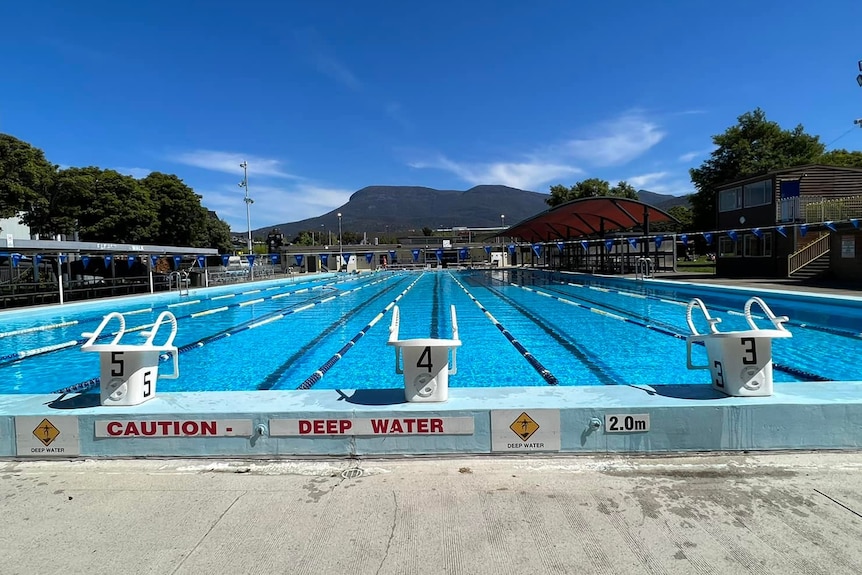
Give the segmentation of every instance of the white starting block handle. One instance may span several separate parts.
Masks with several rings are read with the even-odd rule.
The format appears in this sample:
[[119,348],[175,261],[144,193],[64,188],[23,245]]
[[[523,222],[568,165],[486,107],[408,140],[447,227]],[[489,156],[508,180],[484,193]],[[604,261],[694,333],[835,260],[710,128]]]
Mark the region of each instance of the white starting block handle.
[[686,312],[686,319],[689,327],[693,335],[700,335],[697,329],[694,325],[692,315],[692,311],[695,306],[699,307],[709,325],[709,333],[719,333],[715,325],[721,322],[721,318],[712,318],[703,302],[698,298],[694,298],[688,304]]
[[82,336],[89,339],[82,345],[82,350],[86,350],[94,345],[100,336],[102,332],[111,320],[116,318],[120,324],[120,328],[115,334],[114,338],[109,345],[117,345],[125,333],[125,318],[120,312],[111,312],[105,316],[95,331],[91,333],[83,333]]
[[764,301],[760,298],[755,296],[749,299],[744,306],[744,316],[750,327],[754,330],[760,329],[755,323],[751,313],[751,307],[753,303],[757,303],[770,321],[775,329],[783,331],[788,331],[782,324],[790,319],[786,316],[776,316]]

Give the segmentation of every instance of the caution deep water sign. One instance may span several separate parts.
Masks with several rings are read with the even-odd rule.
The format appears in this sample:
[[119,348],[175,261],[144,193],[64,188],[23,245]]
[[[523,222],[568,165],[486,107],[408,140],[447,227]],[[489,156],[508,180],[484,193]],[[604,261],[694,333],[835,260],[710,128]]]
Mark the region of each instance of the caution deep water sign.
[[474,431],[474,421],[472,417],[405,417],[401,418],[370,418],[364,419],[352,418],[288,419],[270,419],[270,436],[334,436],[341,435],[364,436],[399,435],[472,435]]
[[95,424],[95,438],[180,437],[223,437],[250,436],[252,432],[252,420],[97,420]]

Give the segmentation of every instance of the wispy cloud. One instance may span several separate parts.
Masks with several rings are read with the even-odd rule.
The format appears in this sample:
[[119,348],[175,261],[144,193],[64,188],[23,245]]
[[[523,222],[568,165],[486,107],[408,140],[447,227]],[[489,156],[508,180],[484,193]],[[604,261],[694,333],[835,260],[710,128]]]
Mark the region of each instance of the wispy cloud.
[[669,172],[655,172],[644,174],[631,177],[626,180],[627,182],[637,189],[649,188],[649,186],[654,185],[663,181],[667,178]]
[[577,167],[545,162],[539,159],[534,159],[522,162],[468,163],[455,162],[443,156],[439,156],[429,161],[420,161],[408,163],[412,168],[429,168],[440,169],[451,172],[472,185],[491,184],[501,184],[516,188],[531,190],[537,188],[542,184],[567,176],[582,173]]
[[121,174],[128,175],[138,179],[144,178],[153,171],[147,168],[131,167],[118,167],[113,169]]
[[[314,184],[299,182],[293,185],[258,185],[250,186],[249,193],[254,202],[250,205],[249,216],[252,228],[257,229],[319,216],[346,203],[353,191]],[[233,231],[245,230],[247,226],[244,198],[245,190],[228,186],[222,186],[215,189],[201,191],[203,202],[207,207],[216,211],[221,219],[227,221]]]
[[332,79],[343,86],[351,90],[358,91],[362,89],[362,84],[353,72],[347,68],[347,66],[333,56],[317,52],[312,55],[312,60],[317,70],[324,75]]
[[243,161],[247,162],[249,172],[256,176],[266,176],[270,177],[294,179],[301,180],[301,177],[284,171],[280,160],[258,157],[252,155],[230,152],[207,150],[197,150],[176,155],[167,158],[174,162],[213,171],[234,174],[242,174],[243,170],[240,165]]
[[565,154],[596,166],[613,166],[627,163],[643,154],[663,140],[667,133],[656,123],[647,119],[640,113],[630,112],[616,119],[601,123],[586,130],[585,136],[564,142],[560,147]]
[[326,41],[322,34],[316,28],[304,28],[294,31],[293,37],[298,48],[306,58],[308,62],[316,71],[348,89],[357,92],[363,90],[363,84],[357,76],[344,62],[335,55],[335,51]]
[[625,164],[647,152],[665,137],[665,133],[658,124],[645,118],[641,113],[629,112],[613,120],[595,125],[585,130],[583,137],[551,144],[530,153],[521,155],[522,160],[486,162],[467,162],[452,160],[442,154],[408,163],[413,168],[431,168],[445,170],[472,184],[502,184],[524,189],[536,189],[543,184],[562,178],[585,173],[578,163],[590,164],[599,167]]
[[692,193],[693,189],[690,179],[683,175],[671,172],[663,171],[659,172],[653,172],[629,177],[625,180],[638,190],[643,189],[656,193],[673,195],[678,196]]
[[690,162],[697,158],[699,158],[711,153],[715,149],[715,146],[711,146],[711,147],[699,150],[688,152],[683,154],[678,157],[678,161],[685,163]]

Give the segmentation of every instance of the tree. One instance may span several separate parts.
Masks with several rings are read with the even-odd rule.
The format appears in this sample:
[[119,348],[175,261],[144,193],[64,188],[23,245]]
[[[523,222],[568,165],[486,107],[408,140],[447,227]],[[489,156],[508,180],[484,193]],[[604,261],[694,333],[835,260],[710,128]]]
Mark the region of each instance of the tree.
[[429,227],[426,226],[422,228],[423,237],[424,236],[428,237],[433,235],[433,230]]
[[7,134],[0,134],[0,218],[9,218],[20,212],[29,212],[34,206],[43,202],[43,198],[47,197],[57,170],[56,166],[46,160],[43,151]]
[[728,182],[758,175],[774,170],[817,162],[824,154],[824,145],[819,141],[819,137],[807,134],[801,124],[792,130],[783,130],[777,122],[768,121],[762,109],[758,108],[738,117],[738,124],[729,128],[723,133],[713,137],[713,142],[717,147],[701,166],[690,170],[691,179],[697,191],[690,198],[693,209],[693,225],[695,230],[708,230],[715,226],[716,216],[715,207],[717,187]]
[[154,223],[155,232],[149,240],[153,243],[160,245],[203,247],[209,247],[209,213],[200,203],[201,198],[176,175],[153,172],[138,181],[153,202],[157,215]]
[[208,216],[206,220],[206,243],[203,247],[208,247],[217,249],[221,253],[228,253],[233,250],[230,227],[226,221],[220,219],[214,211],[207,210]]
[[597,178],[590,178],[578,182],[569,188],[563,185],[555,185],[550,187],[550,195],[545,201],[549,206],[554,207],[570,201],[583,198],[609,196],[638,199],[637,191],[625,181],[621,181],[615,186],[611,187],[608,181]]
[[831,150],[822,155],[816,162],[833,166],[856,168],[862,168],[862,151],[849,151],[845,149],[838,149],[836,150]]
[[152,241],[158,230],[158,211],[147,190],[133,177],[120,174],[113,170],[103,170],[97,167],[63,169],[57,176],[63,191],[62,197],[65,203],[62,207],[74,221],[81,240],[90,241],[105,241],[127,243],[143,243]]

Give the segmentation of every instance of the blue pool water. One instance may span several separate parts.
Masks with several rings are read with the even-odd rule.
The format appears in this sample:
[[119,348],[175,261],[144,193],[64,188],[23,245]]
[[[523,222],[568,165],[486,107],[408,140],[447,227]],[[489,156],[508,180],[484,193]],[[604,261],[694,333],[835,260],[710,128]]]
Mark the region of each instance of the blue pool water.
[[[97,354],[81,353],[82,333],[93,331],[104,315],[114,310],[126,313],[127,329],[151,324],[162,310],[169,310],[179,319],[180,379],[159,379],[158,391],[189,391],[394,388],[402,385],[402,375],[396,374],[394,351],[387,344],[393,304],[400,306],[400,338],[451,337],[450,305],[455,305],[462,346],[457,353],[457,373],[449,378],[450,387],[586,385],[708,384],[709,372],[686,369],[686,303],[700,296],[724,331],[748,328],[741,312],[752,292],[664,282],[646,282],[524,270],[441,272],[389,272],[344,276],[320,276],[294,281],[274,281],[191,291],[191,295],[165,294],[0,313],[0,393],[46,393],[92,387],[99,371]],[[774,293],[760,294],[776,314],[789,316],[793,338],[773,341],[774,381],[860,380],[858,358],[862,356],[862,299],[807,297]],[[136,343],[144,340],[138,331],[126,334],[122,343]],[[706,362],[702,348],[695,348],[694,363]]]

